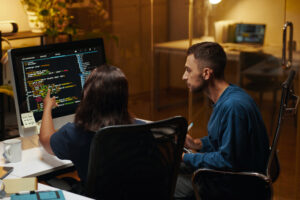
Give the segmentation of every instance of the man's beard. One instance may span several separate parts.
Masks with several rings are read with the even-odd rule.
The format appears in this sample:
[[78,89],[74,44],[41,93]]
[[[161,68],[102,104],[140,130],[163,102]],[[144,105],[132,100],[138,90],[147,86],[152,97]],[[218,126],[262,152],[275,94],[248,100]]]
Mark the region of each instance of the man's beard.
[[200,77],[202,81],[202,84],[195,88],[193,88],[192,93],[196,93],[203,92],[203,90],[207,88],[209,80],[205,80],[201,77]]

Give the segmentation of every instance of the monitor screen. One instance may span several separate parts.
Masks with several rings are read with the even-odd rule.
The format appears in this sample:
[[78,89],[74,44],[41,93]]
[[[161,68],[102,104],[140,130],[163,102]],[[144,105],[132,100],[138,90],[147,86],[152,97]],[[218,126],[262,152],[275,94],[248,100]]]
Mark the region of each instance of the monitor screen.
[[236,24],[235,35],[235,42],[240,43],[248,43],[259,44],[263,44],[264,41],[265,29],[266,26],[263,24]]
[[[43,99],[47,93],[48,88],[52,89],[51,95],[56,97],[58,106],[52,110],[52,114],[53,118],[58,118],[74,114],[77,107],[80,101],[82,89],[86,78],[94,68],[103,64],[106,62],[105,57],[103,39],[91,39],[87,40],[41,46],[16,49],[9,50],[9,56],[12,73],[13,87],[15,94],[15,101],[17,117],[19,128],[24,125],[21,119],[21,114],[32,112],[36,122],[42,119],[43,109]],[[20,130],[20,135],[25,131]]]

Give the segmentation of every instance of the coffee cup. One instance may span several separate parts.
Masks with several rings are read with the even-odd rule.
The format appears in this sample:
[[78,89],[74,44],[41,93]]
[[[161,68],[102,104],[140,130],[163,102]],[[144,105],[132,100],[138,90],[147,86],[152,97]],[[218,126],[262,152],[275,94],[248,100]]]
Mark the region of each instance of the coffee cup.
[[20,139],[9,139],[11,140],[7,140],[3,141],[3,147],[4,145],[3,153],[4,151],[3,156],[7,162],[12,162],[10,163],[18,162],[22,160],[22,144]]

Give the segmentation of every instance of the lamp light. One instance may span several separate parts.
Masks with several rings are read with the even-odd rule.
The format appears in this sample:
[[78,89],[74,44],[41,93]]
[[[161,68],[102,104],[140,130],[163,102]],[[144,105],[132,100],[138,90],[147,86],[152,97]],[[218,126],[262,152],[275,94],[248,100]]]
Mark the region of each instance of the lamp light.
[[209,3],[212,4],[217,4],[221,2],[223,0],[209,0]]
[[205,4],[206,13],[205,11],[204,24],[204,36],[208,36],[209,34],[209,19],[210,13],[212,9],[212,6],[217,4],[221,2],[223,0],[206,0],[204,6]]

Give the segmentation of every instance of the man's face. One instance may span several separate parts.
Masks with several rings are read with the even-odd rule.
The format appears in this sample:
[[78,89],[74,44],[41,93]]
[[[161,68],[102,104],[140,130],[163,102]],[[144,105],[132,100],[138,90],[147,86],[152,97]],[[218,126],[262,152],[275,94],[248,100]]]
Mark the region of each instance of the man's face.
[[195,92],[202,91],[205,86],[206,86],[207,83],[208,82],[204,80],[203,76],[203,69],[199,69],[198,64],[199,66],[199,63],[195,58],[193,54],[189,55],[188,54],[185,65],[185,70],[182,79],[187,82],[187,86],[191,92]]

